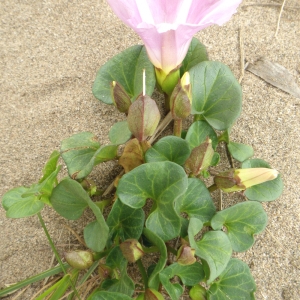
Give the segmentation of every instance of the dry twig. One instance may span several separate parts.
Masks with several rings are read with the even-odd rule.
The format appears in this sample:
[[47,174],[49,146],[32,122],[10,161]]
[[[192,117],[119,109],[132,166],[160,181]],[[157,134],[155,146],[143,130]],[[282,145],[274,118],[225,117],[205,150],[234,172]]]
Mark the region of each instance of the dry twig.
[[71,227],[66,224],[63,224],[65,228],[67,228],[77,239],[84,247],[87,247],[85,242],[84,241]]
[[275,36],[277,39],[277,35],[279,30],[280,22],[282,14],[286,1],[287,0],[283,0],[283,1],[279,15],[277,23],[277,27],[276,29]]

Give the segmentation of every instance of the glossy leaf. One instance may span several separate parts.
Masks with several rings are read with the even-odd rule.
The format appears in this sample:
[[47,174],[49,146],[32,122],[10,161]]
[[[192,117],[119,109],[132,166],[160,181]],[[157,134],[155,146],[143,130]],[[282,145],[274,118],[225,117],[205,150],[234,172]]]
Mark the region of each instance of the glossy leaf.
[[204,223],[210,221],[214,214],[216,210],[213,202],[209,192],[204,183],[200,179],[194,178],[188,178],[188,187],[184,195],[176,201],[176,207],[177,211],[181,213],[185,213],[191,218],[196,218],[200,220]]
[[214,280],[222,273],[226,266],[231,256],[232,252],[232,248],[229,240],[227,236],[224,232],[220,231],[207,231],[199,241],[195,241],[194,237],[202,228],[203,224],[199,219],[191,218],[188,231],[190,246],[195,249],[196,256],[200,257],[204,267],[208,284],[209,284]]
[[218,138],[213,128],[205,121],[195,121],[189,128],[187,134],[185,138],[186,140],[189,144],[192,149],[198,146],[203,143],[206,139],[208,136],[212,141],[212,146],[214,150],[215,150],[218,143]]
[[241,112],[242,98],[242,90],[240,85],[228,67],[220,62],[206,61],[198,64],[189,70],[191,78],[192,92],[192,96],[193,100],[192,105],[192,114],[197,114],[202,115],[209,124],[214,128],[218,130],[224,130],[229,128],[239,116]]
[[124,204],[118,199],[117,199],[112,208],[107,219],[107,224],[109,227],[110,232],[109,235],[112,240],[117,234],[121,239],[123,241],[129,239],[139,239],[141,235],[143,230],[144,222],[145,217],[144,212],[141,208],[134,209]]
[[151,241],[154,245],[158,247],[160,254],[158,262],[156,264],[154,269],[149,277],[148,284],[149,288],[152,288],[157,290],[159,287],[160,282],[159,275],[160,273],[164,268],[166,264],[167,260],[167,251],[166,246],[163,240],[158,236],[150,230],[146,228],[144,228],[143,233],[149,241]]
[[112,144],[120,145],[125,143],[131,138],[132,134],[129,129],[127,121],[120,121],[122,122],[118,122],[113,125],[109,132],[109,140],[110,140]]
[[129,296],[133,296],[132,295],[134,291],[134,283],[127,273],[127,266],[128,262],[127,261],[124,257],[119,247],[117,246],[110,252],[106,259],[106,265],[111,268],[114,269],[118,269],[120,275],[119,276],[118,280],[116,281],[111,285],[107,288],[108,291],[121,293]]
[[177,300],[180,298],[181,294],[178,297],[177,287],[169,281],[175,276],[179,276],[183,284],[188,286],[192,286],[198,283],[204,279],[205,275],[201,264],[197,262],[193,264],[188,266],[183,266],[177,263],[174,263],[163,270],[159,275],[159,277],[164,287],[170,296],[172,300]]
[[267,215],[264,210],[260,203],[251,201],[246,201],[248,202],[239,203],[233,206],[223,210],[219,212],[213,217],[211,221],[211,225],[214,230],[220,230],[224,225],[227,229],[227,234],[232,246],[233,250],[239,252],[245,251],[253,245],[254,241],[254,234],[257,234],[264,230],[267,224]]
[[248,145],[240,143],[229,142],[227,146],[228,146],[228,149],[233,158],[234,158],[240,162],[242,162],[248,159],[254,155],[254,151],[252,147]]
[[61,150],[61,154],[67,166],[70,177],[74,179],[80,179],[84,178],[89,175],[95,165],[105,161],[111,160],[115,158],[117,154],[118,145],[112,145],[100,146],[99,142],[97,142],[95,135],[89,132],[83,132],[74,135],[62,141]]
[[197,38],[193,38],[190,45],[186,56],[182,63],[182,65],[180,71],[181,76],[187,71],[188,71],[194,66],[201,62],[206,61],[208,60],[208,56],[206,48]]
[[57,163],[60,156],[60,153],[56,150],[52,152],[49,159],[45,165],[42,172],[43,172],[43,176],[40,180],[39,183],[43,182],[43,181],[51,175],[56,169]]
[[212,284],[207,292],[207,299],[210,300],[222,300],[220,299],[237,300],[243,299],[246,300],[255,300],[254,293],[256,290],[256,285],[254,280],[250,272],[249,268],[247,264],[237,259],[233,258],[229,262],[225,270],[220,275],[218,280]]
[[162,238],[165,241],[169,240],[179,235],[180,229],[180,219],[174,208],[174,202],[184,193],[187,186],[187,178],[183,168],[172,162],[160,162],[158,163],[149,163],[141,165],[125,175],[120,180],[117,189],[117,194],[120,200],[125,204],[133,208],[140,208],[144,206],[148,198],[151,198],[154,202],[154,208],[146,220],[146,227]]
[[[280,197],[282,193],[283,189],[283,182],[280,175],[279,174],[277,178],[276,179],[259,184],[246,189],[245,194],[245,195],[249,200],[260,201],[260,202],[273,201]],[[271,168],[269,164],[263,160],[259,159],[249,159],[251,160],[247,160],[242,164],[242,168]]]
[[161,139],[157,142],[146,152],[145,157],[146,162],[150,163],[151,162],[155,162],[170,161],[178,164],[182,166],[190,154],[190,148],[187,142],[179,137],[172,136],[168,136]]
[[156,82],[153,64],[149,60],[144,46],[137,45],[131,47],[116,55],[101,67],[97,74],[92,90],[95,97],[99,100],[107,104],[112,104],[110,85],[113,80],[121,84],[132,99],[135,100],[138,95],[142,93],[143,89],[143,78],[142,80],[143,69],[146,69],[146,94],[150,96],[152,95]]
[[124,294],[123,294],[116,292],[102,291],[98,291],[89,299],[92,300],[131,300],[132,298]]

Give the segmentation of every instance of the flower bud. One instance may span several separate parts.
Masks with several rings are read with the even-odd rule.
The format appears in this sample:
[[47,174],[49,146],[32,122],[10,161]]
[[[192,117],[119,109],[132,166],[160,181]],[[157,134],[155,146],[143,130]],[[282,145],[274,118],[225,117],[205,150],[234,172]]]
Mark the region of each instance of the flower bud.
[[141,245],[137,240],[133,239],[128,239],[120,244],[120,248],[124,257],[130,262],[135,262],[141,258],[144,254],[144,252]]
[[111,96],[114,104],[119,111],[127,114],[129,108],[131,104],[131,100],[130,97],[122,86],[122,85],[115,81],[112,81],[111,86]]
[[79,250],[77,250],[75,251],[66,252],[65,254],[65,258],[68,264],[73,267],[80,270],[89,268],[93,263],[93,256],[91,252],[87,251]]
[[175,119],[183,119],[189,116],[191,112],[192,97],[191,94],[190,76],[188,72],[185,72],[181,79],[175,87],[171,95],[170,100],[170,108],[172,113],[172,117]]
[[180,79],[180,66],[179,66],[167,73],[162,70],[163,69],[155,68],[156,77],[158,86],[161,92],[165,93],[170,96],[179,79]]
[[164,300],[164,298],[161,293],[160,294],[157,290],[150,288],[148,288],[147,290],[146,288],[145,295],[144,299],[147,300]]
[[189,292],[189,295],[192,300],[206,300],[206,289],[202,286],[198,284],[194,286],[193,286]]
[[221,173],[214,177],[214,181],[218,188],[219,188],[226,192],[231,192],[244,190],[252,186],[266,182],[275,179],[279,175],[278,171],[274,169],[264,168],[251,168],[247,169],[231,169],[227,171]]
[[190,156],[185,163],[185,168],[187,173],[189,174],[191,173],[196,176],[198,175],[209,167],[214,154],[214,151],[212,147],[212,142],[208,137],[205,142],[194,148],[191,153]]
[[182,245],[179,249],[177,253],[177,260],[178,264],[183,265],[190,265],[196,262],[195,254],[195,250],[191,248],[192,247],[186,245]]
[[99,276],[101,280],[104,280],[111,277],[112,273],[112,269],[104,264],[100,263],[98,269]]
[[146,95],[140,95],[135,102],[133,102],[129,109],[127,118],[128,124],[129,129],[132,133],[139,141],[143,141],[149,136],[153,134],[160,120],[160,113],[156,103],[153,99]]

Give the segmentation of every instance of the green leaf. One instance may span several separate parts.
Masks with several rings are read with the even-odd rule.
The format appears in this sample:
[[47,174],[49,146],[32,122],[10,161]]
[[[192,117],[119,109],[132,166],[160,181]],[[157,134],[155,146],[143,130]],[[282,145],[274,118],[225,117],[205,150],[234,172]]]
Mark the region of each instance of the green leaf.
[[124,294],[119,293],[115,292],[103,291],[98,291],[92,296],[90,300],[131,300],[132,298]]
[[127,273],[127,266],[128,262],[124,257],[119,247],[120,246],[117,246],[110,252],[106,259],[106,265],[111,268],[114,269],[118,269],[120,274],[118,280],[111,285],[107,288],[108,291],[121,293],[129,296],[133,296],[132,295],[134,291],[134,283]]
[[103,250],[105,246],[107,240],[107,236],[108,234],[104,231],[103,233],[103,227],[97,222],[99,221],[93,221],[88,224],[84,229],[84,239],[87,246],[94,251],[99,252]]
[[[280,175],[276,178],[276,179],[259,184],[246,189],[245,194],[248,199],[251,200],[263,202],[269,201],[273,201],[280,197],[283,191],[283,182]],[[263,160],[259,159],[249,159],[251,160],[247,160],[242,164],[242,168],[271,168],[269,164]]]
[[57,163],[60,156],[60,153],[56,150],[52,152],[49,159],[46,163],[43,169],[43,176],[39,181],[39,183],[43,182],[46,178],[50,176],[56,169]]
[[206,139],[208,136],[212,141],[212,146],[214,150],[215,150],[218,143],[218,139],[216,134],[213,128],[205,121],[195,121],[189,128],[187,134],[185,138],[186,140],[189,144],[191,148],[194,148],[198,146],[203,143]]
[[191,151],[189,146],[187,142],[179,137],[172,136],[168,136],[161,139],[157,142],[146,152],[145,157],[146,162],[150,163],[151,162],[170,161],[178,164],[183,165],[186,160],[189,156]]
[[204,265],[208,284],[209,284],[214,280],[222,273],[226,266],[231,256],[232,252],[232,248],[229,240],[227,236],[224,232],[220,231],[212,231],[206,232],[203,236],[200,241],[195,241],[194,236],[198,234],[202,227],[202,223],[199,219],[191,218],[188,231],[190,246],[195,249],[196,255],[201,258],[202,264]]
[[138,95],[142,93],[143,89],[143,69],[146,69],[146,94],[150,96],[152,95],[156,82],[154,68],[152,64],[149,60],[144,46],[137,45],[131,47],[116,55],[101,67],[97,74],[92,90],[95,97],[99,100],[107,104],[112,104],[110,85],[112,81],[116,81],[122,85],[133,101]]
[[221,300],[225,299],[232,300],[238,300],[242,299],[247,300],[255,300],[254,293],[256,291],[256,287],[255,282],[250,272],[249,268],[247,264],[237,259],[233,258],[229,262],[226,268],[219,277],[218,281],[214,282],[210,287],[207,293],[208,300]]
[[219,212],[213,217],[211,221],[211,225],[214,230],[220,230],[224,225],[227,229],[227,234],[232,246],[233,250],[239,252],[245,251],[253,245],[254,241],[254,234],[257,234],[264,230],[267,224],[267,215],[264,210],[261,204],[257,202],[248,201],[246,202],[240,203]]
[[[181,295],[181,293],[178,297],[177,291],[177,287],[169,281],[175,276],[179,276],[183,284],[188,286],[192,286],[204,280],[205,275],[201,264],[197,262],[193,264],[188,266],[179,265],[178,263],[174,263],[163,270],[159,275],[161,281],[164,287],[170,296],[172,300],[178,300]],[[183,293],[183,288],[182,291]]]
[[212,160],[210,164],[212,165],[210,166],[216,166],[218,165],[220,160],[220,156],[219,153],[215,152],[213,156]]
[[219,62],[207,61],[198,64],[190,69],[193,102],[192,103],[192,114],[201,114],[209,124],[214,128],[218,130],[224,130],[229,128],[234,123],[241,113],[242,97],[242,90],[240,85],[228,67]]
[[194,178],[188,178],[188,187],[184,195],[177,200],[175,204],[176,204],[176,209],[182,213],[187,213],[190,218],[195,218],[199,219],[204,223],[210,221],[214,214],[216,210],[213,202],[209,192],[204,183],[200,179]]
[[123,242],[127,239],[139,239],[142,233],[144,224],[145,216],[143,209],[139,208],[138,209],[134,209],[124,204],[118,199],[117,199],[112,208],[107,219],[107,224],[109,227],[110,232],[109,235],[112,240],[117,234]]
[[180,71],[181,76],[187,71],[188,71],[193,67],[199,63],[208,60],[208,56],[206,48],[202,43],[200,43],[198,39],[194,38],[193,38],[188,50],[187,54],[185,58],[182,63],[182,65]]
[[230,142],[229,142],[227,146],[228,146],[228,149],[233,158],[234,158],[240,162],[242,162],[251,157],[254,155],[254,151],[252,147],[248,145],[240,143]]
[[74,135],[62,141],[61,150],[61,155],[67,166],[70,177],[74,179],[80,179],[84,178],[89,175],[92,170],[94,166],[102,162],[110,160],[115,158],[117,153],[117,145],[112,145],[100,146],[95,135],[89,132],[83,132]]
[[119,145],[124,144],[131,138],[132,134],[128,127],[128,125],[127,121],[120,121],[122,122],[118,122],[113,125],[109,132],[109,139],[113,145],[114,144]]
[[120,200],[125,204],[133,208],[140,208],[144,206],[148,198],[151,198],[154,202],[154,206],[146,221],[146,227],[148,228],[165,241],[172,239],[179,235],[180,229],[180,219],[174,208],[174,203],[185,191],[187,187],[187,177],[182,167],[172,162],[155,162],[141,165],[123,176],[120,180],[117,189],[117,194]]
[[154,288],[152,289],[158,290],[160,283],[159,275],[160,273],[164,268],[166,264],[167,260],[167,251],[166,246],[163,240],[158,236],[150,230],[146,228],[144,228],[143,233],[149,241],[151,241],[154,245],[158,247],[160,254],[158,262],[156,264],[154,269],[151,274],[149,278],[148,283],[149,288]]
[[90,199],[86,192],[79,183],[69,178],[65,178],[54,188],[52,194],[50,198],[51,203],[54,209],[62,216],[70,220],[74,220],[79,218],[82,214],[84,210],[88,207],[87,198]]

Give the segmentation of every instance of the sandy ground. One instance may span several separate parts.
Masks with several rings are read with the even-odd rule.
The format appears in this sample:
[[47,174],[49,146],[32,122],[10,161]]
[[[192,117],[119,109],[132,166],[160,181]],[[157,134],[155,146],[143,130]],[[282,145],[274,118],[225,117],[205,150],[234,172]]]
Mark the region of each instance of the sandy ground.
[[[11,188],[22,185],[28,186],[40,178],[43,165],[52,151],[59,148],[61,140],[81,131],[90,131],[98,135],[100,143],[108,143],[107,134],[113,123],[122,118],[112,107],[104,105],[93,97],[91,87],[97,71],[102,64],[125,48],[141,42],[136,35],[116,18],[104,0],[69,0],[0,0],[1,29],[0,66],[1,70],[0,89],[1,96],[0,109],[0,167],[0,197]],[[249,264],[257,284],[256,298],[260,300],[299,299],[300,292],[299,271],[300,260],[299,215],[299,196],[298,185],[300,173],[299,99],[277,89],[247,71],[242,83],[244,95],[243,112],[233,130],[233,140],[253,145],[255,156],[266,160],[282,173],[285,189],[281,198],[275,202],[263,204],[270,218],[267,230],[257,237],[254,248],[238,256]],[[241,73],[240,65],[239,29],[243,27],[245,58],[252,63],[263,56],[286,67],[294,76],[299,86],[300,58],[300,17],[299,0],[288,0],[281,19],[278,37],[274,38],[282,0],[248,0],[243,2],[237,14],[223,27],[212,26],[196,35],[207,46],[211,59],[221,61],[230,67],[238,79]],[[0,207],[0,287],[19,281],[50,268],[52,253],[36,216],[19,220],[7,219],[4,210]],[[60,251],[78,243],[63,225],[67,223],[51,210],[45,208],[43,215],[50,232]],[[106,187],[109,183],[115,163],[107,163],[98,168],[92,175],[99,187]],[[78,221],[68,223],[78,232],[91,216],[87,215]],[[39,285],[35,285],[18,299],[30,299]],[[269,6],[244,6],[252,3],[261,4],[273,4]]]

